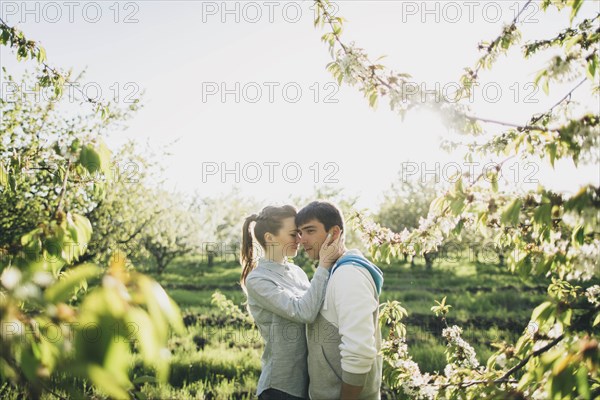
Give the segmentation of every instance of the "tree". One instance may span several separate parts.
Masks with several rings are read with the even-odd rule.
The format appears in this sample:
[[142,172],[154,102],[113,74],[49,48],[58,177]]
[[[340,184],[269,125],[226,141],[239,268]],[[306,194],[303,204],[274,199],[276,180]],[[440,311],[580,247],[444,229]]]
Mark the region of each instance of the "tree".
[[162,273],[175,258],[191,253],[199,248],[197,240],[199,225],[199,217],[191,212],[189,208],[182,204],[181,197],[164,191],[158,191],[153,194],[155,199],[151,208],[155,214],[149,219],[149,223],[142,227],[141,236],[141,241],[144,247],[156,261],[158,275]]
[[232,254],[235,262],[239,264],[239,254],[242,238],[242,226],[246,217],[255,213],[259,213],[262,207],[255,199],[243,196],[238,188],[233,188],[227,193],[211,197],[202,197],[197,193],[194,203],[201,222],[202,229],[199,234],[198,240],[202,245],[202,251],[207,255],[210,268],[215,256],[225,257]]
[[[435,198],[438,191],[435,184],[438,178],[425,182],[417,180],[400,179],[391,185],[390,189],[384,194],[384,200],[380,206],[378,214],[374,216],[374,220],[381,225],[386,227],[395,232],[400,232],[413,229],[417,227],[420,220],[427,217],[428,212],[430,205]],[[438,252],[428,252],[424,254],[427,269],[431,269]],[[410,253],[404,253],[402,257],[406,260]],[[414,265],[414,260],[411,256],[411,265]]]
[[[516,344],[496,343],[498,351],[489,358],[485,366],[480,366],[470,345],[462,339],[460,326],[447,326],[442,333],[447,343],[447,366],[443,375],[422,374],[408,354],[402,320],[407,312],[397,304],[387,304],[382,313],[383,320],[393,328],[384,346],[385,377],[388,384],[414,398],[595,398],[600,395],[598,330],[600,322],[600,287],[592,282],[599,277],[600,220],[600,187],[586,184],[573,196],[552,191],[540,186],[536,191],[514,192],[499,189],[498,176],[505,162],[512,157],[536,156],[553,166],[555,160],[569,158],[575,163],[599,161],[599,118],[597,111],[599,84],[598,51],[600,32],[597,26],[600,14],[579,17],[582,0],[541,0],[542,11],[552,8],[570,13],[570,25],[547,39],[533,39],[520,46],[525,59],[548,50],[552,51],[547,66],[537,73],[536,81],[548,96],[550,84],[576,82],[554,105],[544,112],[533,116],[525,123],[502,123],[473,115],[465,102],[483,70],[491,70],[496,59],[521,42],[519,16],[532,1],[526,2],[511,23],[495,39],[478,45],[484,55],[460,78],[461,86],[451,101],[439,92],[436,97],[439,101],[419,102],[423,94],[408,87],[410,74],[390,72],[384,65],[371,62],[365,50],[343,41],[343,18],[332,15],[327,1],[317,0],[315,25],[327,26],[331,29],[321,37],[329,46],[333,60],[327,67],[339,82],[358,87],[373,107],[380,98],[388,97],[391,108],[402,115],[411,110],[424,107],[442,113],[449,128],[467,135],[482,133],[486,124],[500,125],[504,130],[483,143],[453,143],[449,148],[466,147],[465,159],[472,162],[472,154],[505,156],[496,169],[474,177],[461,176],[452,187],[434,200],[427,217],[413,231],[397,233],[357,216],[375,255],[384,259],[411,251],[420,254],[435,250],[447,238],[460,233],[463,227],[473,227],[511,253],[505,263],[509,269],[524,276],[539,275],[549,277],[549,299],[532,310],[531,321]],[[590,84],[592,101],[584,111],[577,110],[569,99],[587,80]],[[431,309],[444,320],[450,308],[443,300]]]
[[[162,381],[166,380],[169,368],[167,342],[171,331],[182,332],[184,328],[178,307],[158,283],[138,272],[116,251],[105,268],[80,261],[93,234],[93,226],[85,215],[93,210],[106,194],[107,183],[111,178],[111,152],[102,141],[101,133],[124,119],[130,111],[96,103],[97,113],[80,112],[72,117],[54,111],[66,84],[72,84],[71,78],[46,64],[45,50],[21,32],[0,19],[0,44],[16,51],[17,59],[34,59],[41,66],[33,83],[25,76],[26,87],[35,89],[24,93],[17,88],[15,101],[0,100],[0,207],[0,326],[0,379],[3,385],[11,383],[23,398],[40,398],[45,391],[54,394],[57,388],[75,398],[89,397],[95,393],[81,393],[82,385],[72,386],[71,380],[61,379],[62,372],[91,382],[98,391],[115,398],[136,396],[129,374],[135,350],[146,366],[154,368]],[[54,94],[52,101],[41,102],[36,99],[46,87]]]
[[55,96],[46,101],[40,101],[40,93],[27,93],[22,89],[35,87],[37,80],[27,72],[19,83],[4,69],[7,79],[6,86],[14,89],[10,98],[0,100],[3,115],[2,124],[2,140],[0,144],[0,177],[5,188],[0,196],[2,233],[0,237],[0,246],[6,247],[11,245],[21,236],[35,227],[41,218],[50,218],[58,206],[84,214],[92,210],[103,193],[106,177],[110,178],[108,160],[110,155],[106,146],[89,132],[100,133],[109,129],[119,120],[127,118],[127,114],[103,120],[92,114],[78,115],[71,118],[55,110],[59,98]]
[[108,182],[105,196],[97,202],[96,206],[86,215],[94,227],[94,231],[86,252],[82,257],[81,261],[88,261],[105,262],[113,252],[118,251],[125,253],[129,258],[134,257],[140,258],[143,251],[142,235],[151,223],[157,218],[161,211],[156,208],[156,203],[146,200],[155,197],[155,192],[151,187],[150,178],[157,178],[153,172],[156,165],[140,155],[134,143],[130,142],[121,148],[114,158],[112,170],[113,179]]

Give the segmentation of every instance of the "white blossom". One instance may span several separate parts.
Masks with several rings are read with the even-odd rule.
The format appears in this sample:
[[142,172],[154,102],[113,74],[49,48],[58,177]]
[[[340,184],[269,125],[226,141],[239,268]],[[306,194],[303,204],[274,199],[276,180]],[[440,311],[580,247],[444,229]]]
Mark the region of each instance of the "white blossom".
[[4,269],[0,278],[1,283],[6,289],[11,290],[15,288],[19,284],[22,275],[19,269],[11,266]]
[[507,354],[503,353],[496,357],[496,363],[500,368],[504,368],[506,365],[506,355]]
[[444,369],[444,375],[449,379],[450,379],[455,375],[456,371],[455,366],[452,364],[447,364],[445,368]]
[[545,340],[538,340],[534,345],[532,349],[533,352],[535,352],[541,349],[547,345],[548,345],[549,342]]
[[443,337],[448,341],[448,347],[455,347],[456,349],[455,353],[458,360],[456,362],[458,366],[469,368],[477,368],[479,365],[479,361],[477,360],[475,351],[472,346],[461,337],[462,329],[454,324],[453,327],[445,328],[442,333]]
[[567,253],[567,257],[570,261],[572,269],[566,276],[566,280],[590,280],[593,276],[598,276],[600,269],[600,240],[595,239],[593,243],[588,243],[581,245],[578,249],[574,247],[570,247]]
[[562,324],[558,323],[555,323],[548,332],[547,335],[549,338],[554,339],[559,337],[563,332]]
[[588,302],[595,306],[599,306],[600,304],[600,285],[595,285],[586,289],[585,295],[587,298]]
[[41,291],[39,287],[31,282],[29,282],[17,287],[14,291],[14,297],[21,300],[34,299],[39,299],[41,296]]
[[38,271],[33,275],[32,280],[35,284],[41,287],[46,287],[50,285],[55,280],[53,276],[50,272],[46,271]]

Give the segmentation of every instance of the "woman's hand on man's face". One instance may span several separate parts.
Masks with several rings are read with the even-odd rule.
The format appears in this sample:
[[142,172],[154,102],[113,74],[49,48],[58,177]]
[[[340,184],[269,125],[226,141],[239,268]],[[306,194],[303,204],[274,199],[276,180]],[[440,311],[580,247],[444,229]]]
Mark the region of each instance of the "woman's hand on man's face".
[[319,256],[319,265],[329,269],[337,260],[343,254],[344,246],[344,239],[341,231],[336,238],[332,240],[332,234],[329,232],[326,238],[320,249]]

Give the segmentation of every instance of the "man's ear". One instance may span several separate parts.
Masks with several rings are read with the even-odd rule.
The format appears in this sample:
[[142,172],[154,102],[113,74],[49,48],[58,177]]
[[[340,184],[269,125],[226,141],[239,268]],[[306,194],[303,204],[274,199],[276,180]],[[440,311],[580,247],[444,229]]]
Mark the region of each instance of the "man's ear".
[[334,225],[329,231],[332,235],[331,239],[332,241],[335,240],[340,236],[342,231],[338,225]]

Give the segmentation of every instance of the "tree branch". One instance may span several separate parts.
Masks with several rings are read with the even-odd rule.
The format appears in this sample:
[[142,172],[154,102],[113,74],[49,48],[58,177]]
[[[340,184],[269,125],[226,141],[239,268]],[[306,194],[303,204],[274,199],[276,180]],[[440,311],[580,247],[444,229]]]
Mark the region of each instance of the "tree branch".
[[565,337],[562,333],[561,335],[545,346],[537,350],[530,354],[509,370],[500,378],[493,382],[498,382],[506,379],[515,372],[523,367],[532,357],[536,357],[545,352],[556,345]]
[[59,199],[56,210],[55,215],[56,216],[62,211],[63,207],[64,198],[66,194],[66,190],[71,163],[71,160],[68,160],[67,165],[65,171],[65,176],[64,176],[60,194]]

